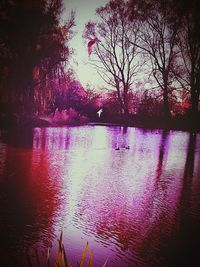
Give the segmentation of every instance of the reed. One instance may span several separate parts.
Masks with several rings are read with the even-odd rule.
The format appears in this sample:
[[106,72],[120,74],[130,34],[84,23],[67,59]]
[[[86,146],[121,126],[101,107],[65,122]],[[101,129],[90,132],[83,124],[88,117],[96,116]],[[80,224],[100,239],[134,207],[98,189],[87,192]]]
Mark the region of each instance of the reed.
[[[67,258],[66,253],[63,242],[62,237],[63,239],[63,235],[61,231],[60,237],[58,241],[58,251],[54,262],[51,265],[50,258],[50,249],[48,248],[47,252],[46,261],[46,265],[44,266],[41,265],[40,256],[39,258],[38,252],[39,251],[35,250],[35,255],[36,261],[33,263],[29,254],[27,254],[27,258],[28,266],[31,267],[73,267],[70,263]],[[80,264],[78,261],[77,266],[80,267],[94,267],[93,262],[93,252],[92,249],[89,253],[89,260],[87,266],[85,263],[86,256],[88,255],[88,242],[87,242],[84,248],[81,259]],[[107,263],[107,259],[106,261],[102,267],[106,267]]]

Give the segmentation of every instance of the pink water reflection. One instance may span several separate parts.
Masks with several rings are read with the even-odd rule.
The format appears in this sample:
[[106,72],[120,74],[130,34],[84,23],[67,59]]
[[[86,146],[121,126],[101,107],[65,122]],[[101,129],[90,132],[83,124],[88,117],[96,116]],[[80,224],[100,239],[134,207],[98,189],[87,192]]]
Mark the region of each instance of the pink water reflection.
[[[29,233],[26,226],[26,236],[22,236],[23,241],[34,239],[39,243],[52,240],[52,255],[54,255],[57,242],[55,237],[63,230],[65,246],[67,250],[68,257],[75,267],[81,256],[85,243],[89,240],[89,248],[94,250],[94,256],[95,266],[101,266],[108,257],[108,266],[171,266],[171,255],[176,246],[180,247],[177,252],[177,261],[180,262],[179,253],[185,250],[181,245],[181,240],[190,242],[190,238],[183,233],[191,228],[196,229],[197,224],[200,220],[200,197],[198,193],[200,188],[200,169],[199,165],[200,153],[199,148],[200,136],[182,132],[147,131],[134,128],[130,128],[91,126],[84,127],[60,128],[34,128],[32,145],[30,149],[16,148],[6,157],[0,153],[0,157],[4,158],[2,170],[6,168],[11,168],[9,162],[21,158],[21,164],[17,164],[14,170],[19,176],[24,172],[25,178],[20,186],[26,186],[28,190],[23,202],[35,203],[32,215],[35,219],[29,222],[29,227],[35,228],[35,235]],[[52,232],[50,237],[40,234],[44,232]],[[131,149],[124,149],[128,144]],[[115,150],[118,145],[121,150]],[[8,150],[11,145],[6,145]],[[5,148],[1,153],[5,153]],[[193,235],[197,234],[194,230]]]
[[[177,211],[182,192],[184,169],[187,153],[187,145],[190,137],[187,133],[154,131],[150,132],[137,129],[128,129],[93,127],[90,131],[86,128],[76,128],[70,129],[71,133],[67,147],[61,149],[67,149],[68,157],[66,164],[63,168],[63,174],[68,190],[68,212],[64,223],[66,230],[66,243],[69,242],[78,254],[77,246],[81,251],[80,238],[84,240],[81,244],[88,240],[96,253],[96,259],[99,265],[102,261],[102,255],[109,258],[109,266],[126,266],[130,261],[138,266],[144,266],[150,261],[153,267],[157,260],[157,252],[162,244],[162,240],[170,238],[176,226]],[[118,145],[122,147],[126,144],[130,146],[129,150],[122,148],[118,151],[114,149]],[[60,136],[65,136],[69,130],[62,127]]]

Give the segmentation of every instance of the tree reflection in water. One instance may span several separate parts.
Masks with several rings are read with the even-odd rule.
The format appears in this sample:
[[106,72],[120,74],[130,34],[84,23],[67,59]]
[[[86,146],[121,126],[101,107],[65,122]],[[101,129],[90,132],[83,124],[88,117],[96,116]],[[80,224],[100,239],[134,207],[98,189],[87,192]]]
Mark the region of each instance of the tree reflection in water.
[[34,151],[31,146],[26,146],[27,143],[25,139],[25,146],[22,146],[23,139],[20,136],[20,149],[18,149],[19,145],[15,146],[16,139],[7,145],[4,151],[4,165],[1,170],[0,189],[0,198],[1,196],[0,207],[1,216],[0,223],[0,249],[3,256],[1,259],[1,264],[6,264],[3,266],[18,266],[23,267],[24,261],[27,251],[29,247],[46,250],[51,244],[52,239],[55,238],[54,233],[54,226],[56,219],[58,210],[61,204],[62,200],[60,193],[60,181],[49,174],[49,163],[45,153]]
[[[195,195],[193,191],[195,185],[194,182],[195,177],[194,175],[195,165],[195,156],[197,147],[196,144],[197,135],[194,133],[190,133],[188,144],[186,162],[185,160],[185,165],[181,192],[179,206],[177,214],[178,214],[178,231],[179,237],[178,242],[178,249],[177,253],[179,257],[179,261],[181,258],[185,264],[189,266],[198,266],[200,262],[199,259],[199,251],[200,229],[200,218],[195,218],[200,215],[196,214],[197,210],[197,206],[199,211],[200,204],[200,199],[199,195],[196,199],[193,199]],[[199,184],[197,189],[200,189]],[[196,164],[199,164],[197,160]]]
[[[26,138],[29,142],[23,145],[23,138],[19,143],[16,136],[14,144],[11,138],[2,138],[1,145],[0,158],[2,162],[0,166],[0,178],[1,216],[0,222],[1,232],[1,250],[8,258],[12,251],[36,247],[41,249],[54,243],[55,238],[63,228],[64,242],[68,257],[74,265],[80,259],[85,242],[89,240],[89,245],[94,251],[95,264],[102,265],[108,257],[108,266],[153,266],[180,266],[184,261],[188,263],[197,256],[199,235],[198,226],[200,219],[200,180],[200,171],[198,162],[200,158],[199,143],[199,135],[190,134],[182,132],[155,130],[151,131],[134,128],[87,126],[84,127],[52,128],[35,129],[30,136]],[[115,150],[117,138],[123,148],[125,143],[130,146],[129,150],[122,148]]]

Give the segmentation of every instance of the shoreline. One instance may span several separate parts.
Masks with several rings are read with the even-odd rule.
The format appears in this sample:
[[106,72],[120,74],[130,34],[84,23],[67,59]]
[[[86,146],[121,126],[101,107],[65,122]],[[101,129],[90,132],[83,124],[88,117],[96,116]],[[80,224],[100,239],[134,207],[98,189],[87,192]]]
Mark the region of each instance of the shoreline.
[[97,122],[91,122],[86,125],[93,126],[99,126],[116,127],[123,127],[140,128],[146,130],[160,130],[171,131],[169,130],[178,131],[191,132],[200,133],[200,129],[193,127],[195,128],[179,127],[176,125],[171,125],[165,126],[159,125],[147,126],[144,124],[134,124],[136,125],[130,124],[125,124],[115,123]]
[[180,131],[192,133],[200,133],[200,129],[197,127],[192,128],[188,127],[179,127],[176,125],[170,125],[166,126],[160,125],[148,125],[148,126],[144,124],[134,124],[136,125],[131,124],[106,122],[90,122],[83,124],[73,123],[75,124],[50,124],[45,121],[40,121],[39,123],[35,123],[21,124],[15,125],[17,124],[9,125],[1,125],[0,123],[0,129],[11,130],[22,130],[27,128],[31,129],[32,128],[45,128],[68,127],[72,127],[91,126],[96,126],[115,127],[123,127],[140,128],[144,130],[158,130],[171,131],[169,130],[176,131]]
[[5,116],[3,120],[0,120],[0,129],[20,129],[42,127],[40,128],[51,127],[68,127],[87,126],[85,125],[91,126],[95,126],[118,127],[132,127],[144,129],[149,130],[165,130],[167,131],[172,130],[189,132],[200,133],[200,124],[197,123],[197,119],[195,124],[190,118],[175,118],[167,122],[157,118],[133,118],[125,123],[123,120],[117,122],[115,121],[90,121],[86,122],[74,121],[70,123],[64,121],[60,122],[60,121],[52,123],[47,118],[35,117],[7,117]]

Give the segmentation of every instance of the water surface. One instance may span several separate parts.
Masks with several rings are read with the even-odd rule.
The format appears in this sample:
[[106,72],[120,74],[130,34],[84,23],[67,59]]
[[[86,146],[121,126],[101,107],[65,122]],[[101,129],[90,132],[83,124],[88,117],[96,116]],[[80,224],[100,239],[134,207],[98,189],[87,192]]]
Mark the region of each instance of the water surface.
[[27,252],[32,258],[36,247],[43,258],[48,247],[51,247],[51,258],[55,257],[57,245],[57,239],[62,231],[66,250],[69,261],[75,266],[80,259],[86,242],[89,241],[89,249],[94,251],[94,266],[102,266],[107,258],[107,266],[115,267],[134,266],[148,267],[159,266],[184,266],[199,266],[200,210],[200,135],[180,131],[144,130],[136,128],[132,128],[97,126],[81,126],[83,127],[25,129],[26,131],[13,132],[1,131],[0,146],[0,249],[7,266],[21,266],[26,263]]

